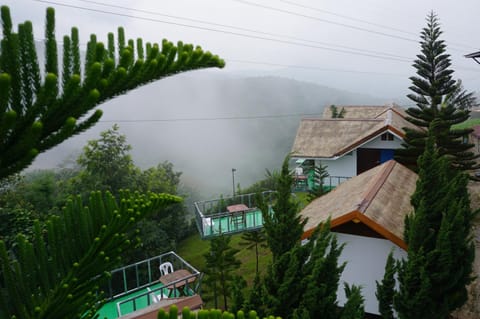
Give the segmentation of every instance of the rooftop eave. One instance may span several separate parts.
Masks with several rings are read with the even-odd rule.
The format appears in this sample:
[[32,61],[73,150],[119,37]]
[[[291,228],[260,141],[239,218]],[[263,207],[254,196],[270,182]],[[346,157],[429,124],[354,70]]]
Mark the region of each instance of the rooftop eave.
[[[372,220],[368,216],[357,210],[351,212],[343,215],[331,220],[330,225],[331,229],[346,223],[354,220],[358,220],[377,233],[386,239],[390,241],[406,251],[408,247],[404,240],[393,233],[381,225]],[[302,240],[311,237],[316,227],[315,227],[305,230],[301,238]]]

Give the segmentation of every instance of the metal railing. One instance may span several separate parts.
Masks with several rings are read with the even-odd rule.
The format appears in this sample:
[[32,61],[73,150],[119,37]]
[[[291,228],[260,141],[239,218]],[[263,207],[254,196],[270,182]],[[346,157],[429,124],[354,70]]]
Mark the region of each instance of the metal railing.
[[145,288],[155,283],[157,283],[161,275],[159,269],[159,265],[165,262],[171,262],[175,270],[180,269],[186,269],[195,277],[200,277],[200,272],[179,256],[175,252],[171,251],[170,252],[119,268],[111,271],[111,275],[106,292],[108,292],[107,298],[110,299],[117,298]]
[[[212,200],[200,201],[194,203],[196,225],[202,238],[207,238],[213,236],[217,236],[221,234],[230,234],[238,232],[255,230],[263,227],[263,219],[257,202],[256,193],[250,194],[242,194],[230,197],[221,198]],[[246,205],[249,209],[242,212],[243,218],[247,218],[250,222],[239,225],[230,221],[238,216],[227,211],[227,206],[241,204]],[[272,191],[267,191],[260,193],[265,203],[270,207],[275,198],[276,192]]]
[[[328,176],[323,179],[323,185],[324,189],[329,191],[329,190],[333,189],[342,183],[346,181],[352,177],[340,176]],[[311,190],[312,190],[311,183],[309,183],[306,179],[302,179],[297,182],[294,177],[293,191],[300,192],[307,192]],[[314,184],[317,185],[318,187],[318,184]]]

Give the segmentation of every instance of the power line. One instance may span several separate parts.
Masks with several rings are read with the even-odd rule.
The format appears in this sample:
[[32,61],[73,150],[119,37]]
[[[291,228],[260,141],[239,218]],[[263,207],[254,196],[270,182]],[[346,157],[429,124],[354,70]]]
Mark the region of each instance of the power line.
[[[411,35],[418,36],[418,34],[416,33],[397,28],[364,20],[330,11],[300,4],[292,1],[284,0],[277,0],[280,2],[286,3],[295,6],[312,10],[316,11],[339,17],[350,20],[363,23],[382,28]],[[471,49],[476,49],[478,48],[467,45],[450,41],[448,41],[449,43],[466,48]]]
[[365,53],[357,51],[332,48],[316,45],[271,38],[261,36],[251,35],[236,32],[198,26],[175,22],[167,21],[145,17],[141,17],[129,14],[115,12],[73,5],[61,3],[55,1],[41,0],[33,0],[33,1],[77,9],[105,14],[115,15],[125,17],[166,24],[173,25],[200,30],[227,34],[247,38],[262,40],[279,43],[298,46],[337,52],[359,56],[373,57],[379,59],[406,62],[411,62],[411,59],[403,58],[398,58],[373,54]]
[[297,113],[295,114],[289,114],[267,115],[263,115],[241,116],[219,117],[190,118],[181,118],[159,119],[139,119],[117,120],[101,120],[98,122],[111,123],[115,122],[120,123],[137,123],[160,122],[179,122],[202,121],[208,121],[231,120],[241,120],[264,119],[276,119],[292,117],[315,116],[319,116],[319,113]]
[[[244,0],[230,0],[252,6],[258,7],[269,10],[283,13],[300,17],[322,22],[340,26],[351,29],[370,33],[402,40],[417,43],[419,40],[396,35],[374,30],[356,26],[321,18],[292,11],[274,7],[256,3]],[[450,48],[454,51],[455,49]],[[458,49],[457,49],[459,51],[463,51]]]
[[236,30],[283,38],[310,43],[313,43],[346,49],[353,50],[379,55],[389,56],[404,59],[410,59],[404,56],[372,50],[362,49],[348,46],[332,44],[330,43],[294,37],[282,34],[266,32],[258,30],[235,26],[211,22],[208,21],[173,15],[161,13],[156,11],[137,9],[118,5],[108,4],[96,1],[88,0],[77,0],[77,1],[101,6],[121,9],[136,12],[166,17],[181,20],[205,24],[220,27],[228,28]]
[[366,74],[381,75],[386,75],[402,77],[406,77],[410,76],[406,74],[393,73],[379,72],[370,71],[354,70],[345,69],[327,68],[314,66],[296,65],[284,64],[268,62],[263,62],[247,60],[237,59],[230,59],[226,58],[227,63],[239,63],[252,64],[270,66],[289,68],[306,69],[310,70],[329,71],[337,72],[352,73]]

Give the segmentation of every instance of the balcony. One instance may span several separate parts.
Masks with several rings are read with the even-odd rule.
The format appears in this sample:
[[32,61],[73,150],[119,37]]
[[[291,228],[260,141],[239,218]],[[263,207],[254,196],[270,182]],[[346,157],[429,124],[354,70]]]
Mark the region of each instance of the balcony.
[[[194,205],[196,222],[201,238],[205,239],[225,234],[232,234],[247,231],[253,231],[263,227],[263,218],[261,210],[257,206],[257,194],[243,194],[238,196],[195,202]],[[260,194],[272,214],[271,205],[276,193],[272,191],[267,191]]]
[[[164,254],[113,270],[108,284],[104,289],[108,301],[98,311],[99,318],[115,319],[120,317],[125,318],[140,318],[151,313],[157,313],[160,308],[168,307],[173,304],[188,306],[191,310],[201,306],[203,302],[199,295],[199,291],[203,274],[196,269],[172,251]],[[166,262],[171,262],[174,272],[162,277],[158,266]]]
[[[315,183],[314,180],[313,175],[309,174],[310,175],[293,175],[293,183],[292,192],[307,192],[311,191],[315,187],[319,187],[318,183]],[[352,177],[338,176],[328,176],[323,179],[323,187],[325,191],[329,191],[351,178]]]

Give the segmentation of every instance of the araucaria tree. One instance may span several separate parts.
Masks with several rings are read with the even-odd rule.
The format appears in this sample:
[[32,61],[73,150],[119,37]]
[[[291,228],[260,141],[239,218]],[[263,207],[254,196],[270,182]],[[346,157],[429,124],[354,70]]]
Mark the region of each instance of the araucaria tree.
[[[63,37],[63,69],[59,71],[55,26],[54,9],[47,9],[45,37],[45,64],[41,75],[33,36],[32,23],[28,21],[18,26],[18,31],[14,33],[8,7],[1,6],[2,33],[0,55],[0,180],[19,172],[30,164],[38,154],[89,128],[100,119],[101,110],[88,114],[97,105],[142,85],[184,71],[209,67],[223,67],[224,61],[198,47],[179,42],[177,46],[165,40],[160,45],[147,43],[144,47],[141,39],[125,41],[124,29],[119,28],[117,47],[112,33],[108,35],[108,47],[97,41],[95,35],[91,36],[87,46],[85,65],[81,67],[78,30],[73,28],[70,36]],[[93,193],[87,205],[78,198],[68,202],[62,214],[49,217],[44,228],[39,223],[35,223],[32,243],[19,234],[14,249],[10,249],[0,239],[0,318],[86,318],[93,317],[103,298],[98,288],[102,279],[108,278],[108,271],[117,266],[124,251],[136,244],[134,228],[138,220],[169,205],[181,201],[178,197],[162,194],[152,194],[144,195],[121,192],[117,200],[110,194]]]
[[[467,293],[466,286],[473,280],[472,273],[472,267],[475,253],[471,233],[471,226],[475,214],[471,212],[469,195],[467,189],[468,177],[465,173],[450,169],[450,164],[446,156],[441,156],[434,146],[434,139],[430,138],[427,142],[425,153],[419,159],[419,177],[416,190],[411,199],[414,212],[406,218],[404,239],[408,245],[408,257],[397,264],[399,286],[393,297],[393,307],[397,312],[400,319],[414,318],[425,319],[447,319],[452,311],[462,306],[467,300]],[[381,284],[379,292],[379,299],[390,300],[392,289],[383,289]],[[384,309],[389,309],[383,304]]]
[[[416,107],[407,108],[406,113],[410,116],[406,119],[420,128],[417,130],[405,127],[406,134],[401,149],[396,150],[395,158],[407,166],[416,170],[418,157],[423,153],[428,135],[432,136],[440,155],[448,156],[453,167],[463,170],[471,170],[480,167],[475,163],[476,156],[471,152],[472,144],[464,143],[464,139],[472,131],[468,129],[452,129],[453,125],[463,122],[469,118],[470,109],[475,103],[475,99],[472,93],[468,93],[464,90],[460,80],[456,81],[452,77],[454,71],[450,68],[451,64],[449,54],[446,53],[446,44],[440,38],[442,33],[436,16],[432,12],[427,19],[427,26],[421,33],[421,51],[413,65],[418,75],[410,77],[412,84],[408,98],[415,103]],[[436,125],[430,125],[435,121]]]
[[47,9],[45,36],[45,75],[41,75],[33,36],[32,23],[28,21],[19,25],[16,34],[12,29],[12,23],[8,7],[2,5],[1,12],[3,36],[1,40],[0,63],[0,149],[0,179],[29,166],[38,154],[57,145],[66,139],[87,129],[96,123],[102,115],[100,109],[83,118],[97,105],[140,86],[167,76],[190,70],[211,67],[223,67],[224,61],[198,47],[180,42],[176,46],[166,40],[160,45],[148,43],[144,46],[142,39],[125,41],[124,29],[119,28],[117,45],[115,45],[113,32],[109,34],[107,47],[92,34],[87,45],[85,64],[81,67],[78,30],[72,27],[71,35],[63,37],[63,67],[59,71],[54,12],[52,8]]

